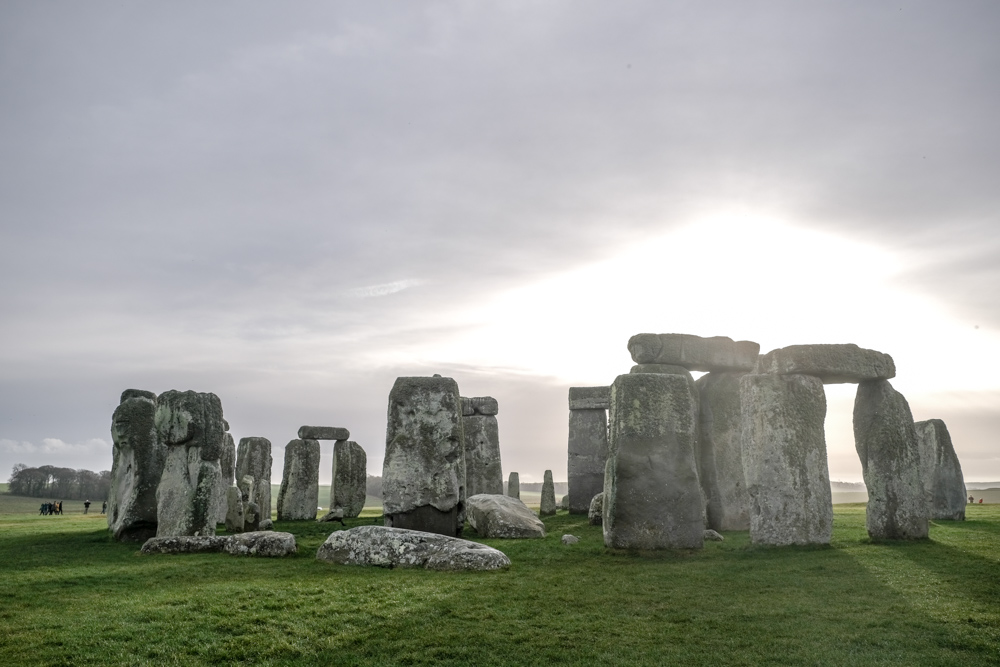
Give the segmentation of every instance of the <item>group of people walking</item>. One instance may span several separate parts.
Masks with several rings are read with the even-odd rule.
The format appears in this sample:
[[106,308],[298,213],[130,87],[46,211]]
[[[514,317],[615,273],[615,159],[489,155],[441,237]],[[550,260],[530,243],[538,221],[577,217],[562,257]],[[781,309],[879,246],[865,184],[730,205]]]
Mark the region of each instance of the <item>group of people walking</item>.
[[[62,500],[57,502],[53,502],[41,503],[39,515],[63,515],[63,504]],[[84,501],[84,514],[88,514],[92,502],[88,499]],[[105,514],[107,507],[107,501],[102,502],[101,514]]]

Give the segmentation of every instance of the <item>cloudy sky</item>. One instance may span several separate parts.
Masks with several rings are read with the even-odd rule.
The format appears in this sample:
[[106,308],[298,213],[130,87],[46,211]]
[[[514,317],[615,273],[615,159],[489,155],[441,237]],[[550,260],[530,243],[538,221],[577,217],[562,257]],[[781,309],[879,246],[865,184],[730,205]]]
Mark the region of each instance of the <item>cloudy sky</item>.
[[[764,351],[791,344],[850,342],[892,354],[915,419],[945,418],[969,481],[1000,480],[1000,4],[992,0],[954,2],[658,2],[37,2],[12,0],[0,5],[0,479],[17,463],[110,469],[110,417],[125,387],[217,392],[235,436],[267,436],[275,446],[275,478],[280,476],[283,446],[303,423],[345,426],[366,450],[371,473],[381,473],[388,391],[397,375],[454,376],[465,395],[497,397],[504,469],[538,482],[545,468],[566,479],[567,387],[608,383],[631,366],[626,340],[638,332],[680,332],[758,341]],[[829,386],[828,444],[832,479],[861,480],[850,424],[854,386]]]

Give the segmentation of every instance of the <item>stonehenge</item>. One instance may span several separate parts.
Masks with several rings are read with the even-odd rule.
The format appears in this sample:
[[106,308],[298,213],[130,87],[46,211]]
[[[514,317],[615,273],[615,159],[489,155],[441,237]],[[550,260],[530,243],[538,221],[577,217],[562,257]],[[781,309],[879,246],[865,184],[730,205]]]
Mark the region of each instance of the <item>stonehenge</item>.
[[746,374],[742,372],[710,372],[695,381],[699,394],[699,469],[702,476],[702,488],[706,495],[707,526],[715,531],[749,530],[749,497],[746,487],[742,449],[742,434],[743,424],[740,379]]
[[924,421],[916,422],[915,427],[921,454],[921,474],[929,508],[929,520],[964,520],[966,508],[966,488],[961,466],[953,446],[947,427],[941,419],[931,419]]
[[464,450],[466,465],[466,496],[481,494],[503,494],[503,485],[497,416],[498,412],[498,402],[493,397],[480,397],[466,398],[462,397],[462,418],[464,434]]
[[319,441],[312,439],[292,439],[285,448],[283,473],[277,503],[277,517],[279,521],[315,520],[317,513],[320,446]]
[[520,499],[519,472],[511,472],[509,475],[506,490],[506,495],[516,499]]
[[333,464],[329,506],[331,511],[343,510],[342,517],[353,518],[358,517],[364,507],[366,497],[367,459],[364,449],[354,441],[346,440],[337,440],[334,445]]
[[237,482],[248,476],[253,479],[253,487],[251,496],[246,501],[256,503],[262,520],[270,519],[272,503],[271,494],[271,479],[272,465],[271,442],[265,437],[245,437],[240,439],[237,449],[236,457],[235,476]]
[[111,481],[107,513],[108,527],[118,541],[143,541],[157,534],[157,510],[156,491],[164,465],[165,448],[157,437],[154,421],[156,409],[156,395],[151,392],[130,389],[123,392],[120,403],[113,413],[111,431],[113,443]]
[[543,484],[540,502],[540,516],[551,516],[557,513],[553,478],[551,470],[544,470]]
[[386,527],[403,528],[451,536],[460,536],[465,519],[466,473],[462,403],[457,383],[450,377],[398,377],[389,395],[385,455],[382,474],[384,523]]
[[594,495],[603,491],[605,467],[608,455],[608,428],[607,411],[610,406],[610,387],[570,387],[569,393],[568,480],[569,510],[570,514],[585,514]]
[[359,526],[346,530],[333,532],[317,551],[317,560],[344,565],[372,566],[390,568],[419,568],[444,571],[478,571],[501,570],[509,568],[510,560],[505,554],[489,546],[454,537],[428,532],[381,526]]

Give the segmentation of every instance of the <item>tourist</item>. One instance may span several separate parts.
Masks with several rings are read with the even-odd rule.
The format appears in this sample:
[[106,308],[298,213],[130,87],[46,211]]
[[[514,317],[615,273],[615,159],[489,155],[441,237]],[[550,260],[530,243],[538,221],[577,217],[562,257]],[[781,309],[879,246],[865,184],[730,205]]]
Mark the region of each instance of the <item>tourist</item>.
[[88,513],[91,502],[88,498],[84,503],[84,514]]
[[104,501],[102,504],[101,514],[103,515],[106,514],[107,506],[107,501]]

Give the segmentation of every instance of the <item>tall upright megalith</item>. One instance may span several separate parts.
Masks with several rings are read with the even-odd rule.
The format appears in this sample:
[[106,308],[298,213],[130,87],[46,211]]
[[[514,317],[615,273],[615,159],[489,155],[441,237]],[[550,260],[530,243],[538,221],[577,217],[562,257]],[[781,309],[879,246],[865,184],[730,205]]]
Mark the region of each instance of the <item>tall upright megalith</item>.
[[919,539],[928,537],[928,520],[929,510],[921,472],[921,452],[911,411],[905,398],[885,379],[864,381],[859,384],[854,407],[854,425],[855,443],[861,462],[868,495],[866,526],[871,539]]
[[265,437],[245,437],[240,439],[237,449],[235,471],[235,477],[238,482],[248,475],[254,480],[252,496],[245,501],[257,503],[262,520],[270,520],[272,504],[271,491],[272,463],[271,442]]
[[832,501],[824,429],[826,401],[822,380],[809,375],[793,374],[784,375],[752,374],[740,378],[742,413],[742,456],[749,502],[750,535],[752,543],[769,545],[828,544],[832,534]]
[[313,439],[293,439],[286,446],[284,456],[283,474],[277,502],[277,519],[285,521],[314,520],[317,514],[320,453],[320,443]]
[[961,466],[953,446],[950,434],[944,422],[938,418],[914,423],[921,452],[922,477],[926,496],[929,504],[929,518],[933,520],[965,520],[967,491]]
[[476,397],[472,398],[462,398],[465,459],[466,463],[466,497],[481,494],[503,494],[503,485],[497,416],[498,412],[498,403],[494,397]]
[[117,541],[144,541],[157,533],[157,510],[156,491],[164,465],[165,449],[157,437],[154,420],[156,409],[156,394],[127,389],[113,415],[111,431],[113,444],[113,458],[107,515],[108,526]]
[[335,510],[339,508],[343,510],[343,517],[350,518],[358,517],[365,505],[367,474],[367,458],[364,449],[354,441],[346,440],[336,440],[334,446],[332,481],[330,495],[330,509]]
[[603,505],[603,529],[605,545],[614,548],[660,549],[671,548],[702,548],[704,532],[704,509],[698,474],[696,456],[697,403],[692,384],[682,375],[652,374],[619,375],[611,386],[610,431],[609,453],[604,480]]
[[551,516],[557,514],[553,476],[551,470],[544,470],[543,483],[540,501],[540,516]]
[[695,382],[699,392],[699,454],[701,461],[702,485],[707,501],[708,527],[717,531],[735,531],[750,530],[749,497],[746,488],[742,450],[742,403],[740,397],[740,379],[746,374],[741,372],[709,372]]
[[224,419],[223,426],[225,430],[222,447],[220,451],[220,462],[221,474],[218,485],[215,490],[214,507],[215,520],[216,524],[225,523],[228,510],[228,489],[233,486],[234,482],[236,451],[236,446],[232,435],[229,431],[229,423]]
[[382,476],[384,520],[386,526],[424,531],[453,536],[460,535],[465,518],[466,472],[461,398],[457,383],[451,378],[435,377],[401,377],[396,380],[389,396],[387,419],[386,446]]
[[215,394],[170,390],[158,396],[155,417],[157,436],[166,448],[164,467],[157,489],[157,536],[215,535],[217,515],[217,490],[222,480],[221,457],[225,436],[221,402]]
[[610,406],[610,386],[595,387],[570,387],[569,394],[568,460],[567,462],[569,507],[570,514],[587,514],[593,495],[603,492],[605,467],[608,455],[608,424],[607,411]]
[[508,478],[506,489],[506,495],[513,498],[520,499],[519,484],[519,472],[510,472]]

